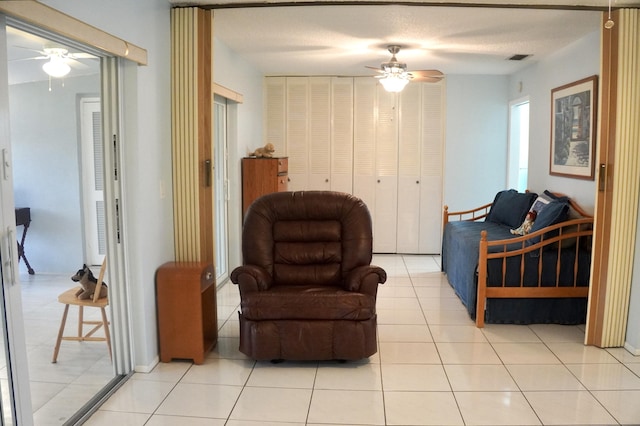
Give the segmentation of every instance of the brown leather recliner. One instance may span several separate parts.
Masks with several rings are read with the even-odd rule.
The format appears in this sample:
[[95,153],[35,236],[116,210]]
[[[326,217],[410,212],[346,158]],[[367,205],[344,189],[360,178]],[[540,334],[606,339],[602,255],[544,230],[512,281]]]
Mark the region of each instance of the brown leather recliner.
[[241,298],[240,327],[240,351],[256,360],[356,360],[371,356],[377,352],[376,325],[376,297],[378,284],[386,282],[386,273],[382,268],[370,265],[372,257],[372,224],[368,209],[360,199],[349,194],[325,191],[274,192],[257,199],[246,212],[242,237],[243,264],[232,272],[231,281],[239,285]]

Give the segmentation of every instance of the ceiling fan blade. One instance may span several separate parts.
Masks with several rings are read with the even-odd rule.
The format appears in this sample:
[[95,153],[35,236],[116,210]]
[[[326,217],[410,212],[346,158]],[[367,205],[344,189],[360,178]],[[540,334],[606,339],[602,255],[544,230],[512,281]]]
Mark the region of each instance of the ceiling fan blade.
[[65,62],[70,66],[76,69],[85,69],[89,68],[89,66],[85,64],[70,57],[69,57],[65,59]]
[[48,59],[48,57],[46,56],[39,56],[37,57],[13,59],[8,62],[15,62],[31,60],[37,60]]
[[97,59],[96,56],[93,55],[88,53],[78,52],[76,53],[71,53],[67,55],[68,58],[75,59]]
[[381,73],[385,72],[379,67],[367,66],[364,67],[370,69],[371,69],[376,71],[380,73]]
[[41,50],[36,49],[28,47],[15,45],[13,47],[21,49],[27,50],[38,53],[38,54],[47,56],[48,57],[47,53]]
[[444,77],[444,76],[433,77],[431,76],[415,76],[415,74],[411,81],[416,82],[431,82],[433,83],[441,81]]
[[444,75],[441,71],[437,70],[411,70],[413,71],[408,71],[416,78],[429,77],[438,78],[442,78],[445,76]]

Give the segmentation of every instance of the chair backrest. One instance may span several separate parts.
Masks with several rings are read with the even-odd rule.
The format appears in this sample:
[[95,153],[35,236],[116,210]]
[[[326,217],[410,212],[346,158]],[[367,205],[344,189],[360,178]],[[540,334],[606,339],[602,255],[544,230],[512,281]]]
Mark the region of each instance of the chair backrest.
[[97,280],[96,286],[93,297],[93,301],[94,303],[98,301],[99,300],[101,291],[103,284],[104,277],[106,269],[107,261],[107,257],[105,256],[102,263]]
[[260,265],[272,275],[273,285],[311,284],[316,285],[341,285],[346,274],[356,267],[370,264],[372,257],[372,225],[370,213],[363,201],[350,194],[328,191],[273,192],[258,198],[248,209],[244,221],[242,241],[243,259],[244,264]]

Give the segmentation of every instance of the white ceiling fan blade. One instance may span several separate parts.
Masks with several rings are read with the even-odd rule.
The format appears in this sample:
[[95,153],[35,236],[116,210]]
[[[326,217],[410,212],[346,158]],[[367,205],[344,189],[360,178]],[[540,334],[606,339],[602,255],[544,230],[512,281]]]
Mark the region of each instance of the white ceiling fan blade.
[[40,50],[28,47],[16,45],[13,46],[13,47],[21,49],[27,50],[38,53],[38,54],[48,56],[47,53],[42,50]]
[[17,59],[13,59],[8,62],[15,62],[31,60],[36,60],[49,59],[49,57],[45,56],[40,56],[36,57],[24,58]]
[[83,63],[72,58],[68,57],[69,58],[65,58],[65,62],[70,66],[73,68],[78,69],[85,69],[89,68],[89,66]]
[[78,52],[76,53],[71,53],[67,55],[68,58],[75,59],[97,59],[96,56],[93,55],[88,53]]

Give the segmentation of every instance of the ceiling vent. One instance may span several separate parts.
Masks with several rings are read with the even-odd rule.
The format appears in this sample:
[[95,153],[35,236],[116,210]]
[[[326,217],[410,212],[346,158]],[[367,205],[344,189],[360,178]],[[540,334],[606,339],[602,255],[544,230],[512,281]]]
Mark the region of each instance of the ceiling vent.
[[514,54],[514,55],[508,58],[508,60],[515,61],[521,61],[531,56],[533,56],[529,54]]

